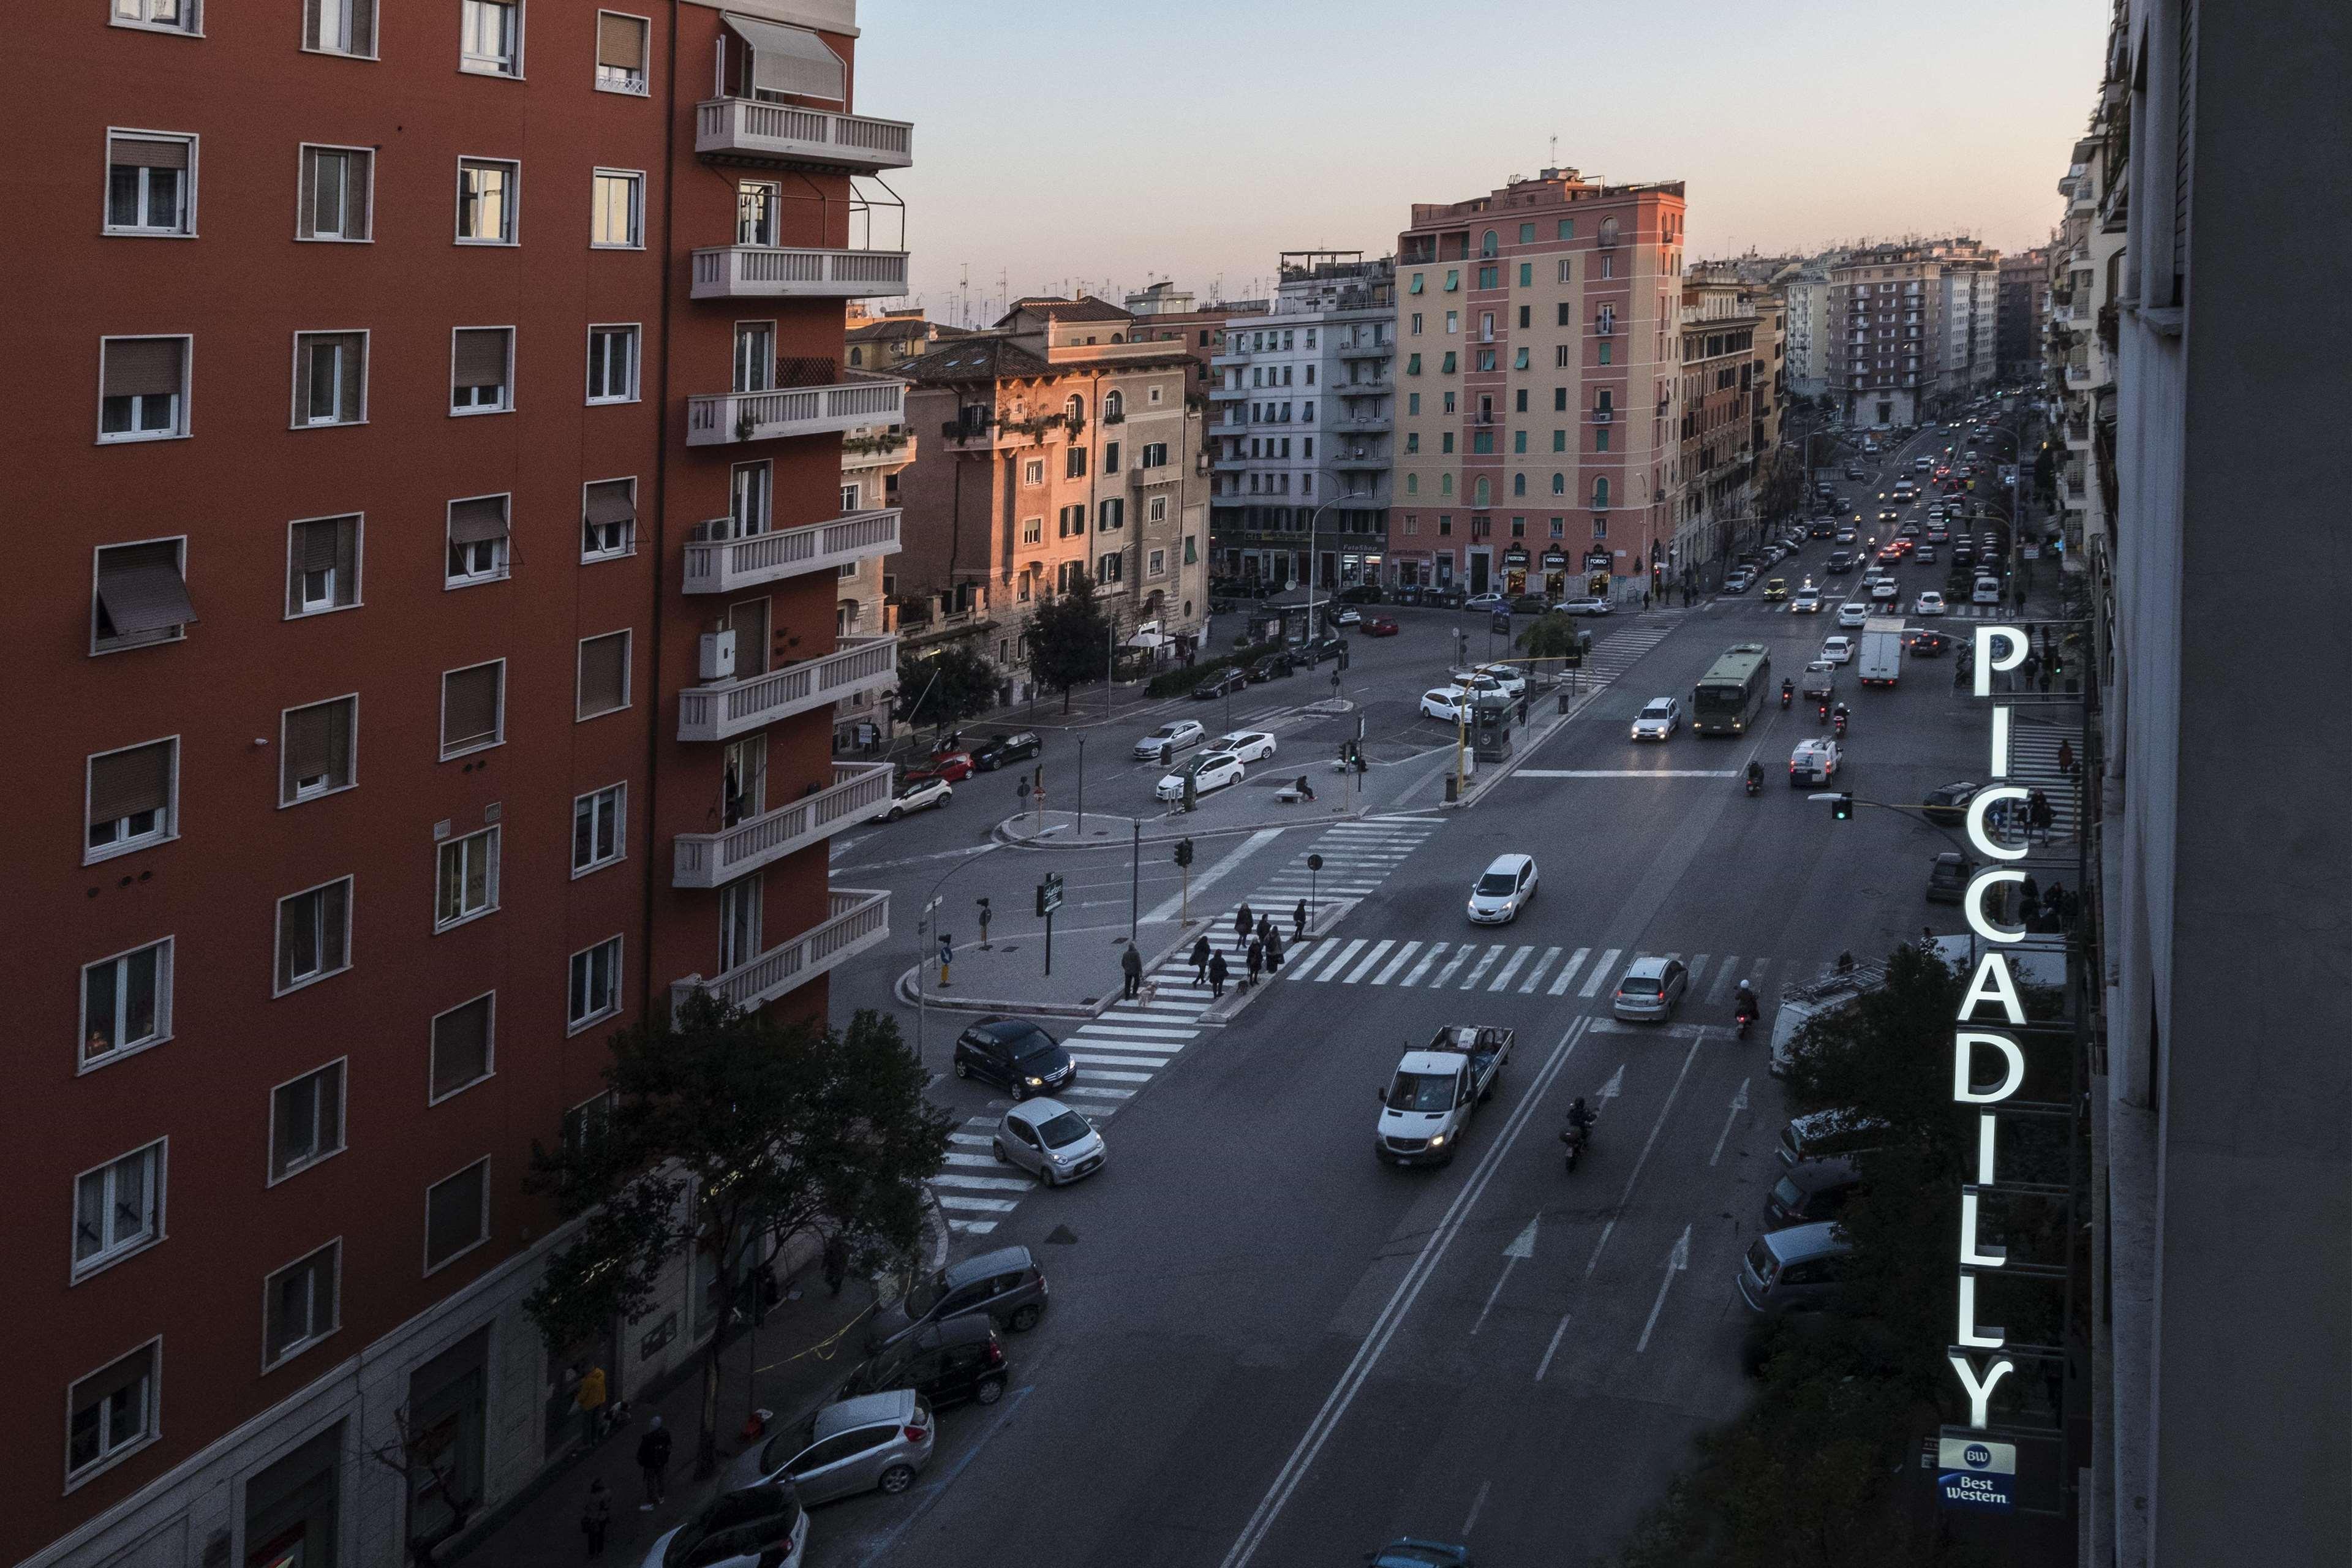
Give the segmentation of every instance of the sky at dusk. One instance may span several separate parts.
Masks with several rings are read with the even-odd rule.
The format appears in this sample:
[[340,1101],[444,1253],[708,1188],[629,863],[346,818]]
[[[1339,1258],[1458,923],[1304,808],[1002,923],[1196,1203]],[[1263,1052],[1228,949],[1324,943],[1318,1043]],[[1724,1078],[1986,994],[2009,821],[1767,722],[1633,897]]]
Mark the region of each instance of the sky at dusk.
[[[1551,161],[1615,182],[1681,179],[1688,189],[1688,257],[1820,248],[1841,240],[1969,232],[2007,251],[2045,239],[2063,205],[2053,187],[2093,106],[2108,16],[2100,0],[1790,0],[1750,8],[1713,0],[1669,0],[1633,8],[1573,0],[1493,0],[1469,6],[1381,0],[1196,0],[1187,6],[976,5],[968,0],[863,0],[856,110],[915,122],[915,166],[887,180],[904,202],[914,287],[932,319],[957,322],[966,267],[975,323],[1003,297],[1084,286],[1108,297],[1165,276],[1206,299],[1262,293],[1280,250],[1324,247],[1388,254],[1412,203],[1473,197]],[[897,243],[892,214],[872,243]]]

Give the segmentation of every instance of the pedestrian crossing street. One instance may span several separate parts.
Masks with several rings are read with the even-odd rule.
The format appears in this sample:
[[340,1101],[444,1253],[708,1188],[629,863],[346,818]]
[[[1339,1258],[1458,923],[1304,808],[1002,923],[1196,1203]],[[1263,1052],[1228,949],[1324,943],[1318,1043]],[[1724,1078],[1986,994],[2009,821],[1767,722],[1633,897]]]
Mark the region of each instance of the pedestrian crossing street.
[[[1122,1000],[1060,1040],[1077,1068],[1076,1081],[1056,1097],[1101,1125],[1204,1034],[1201,1018],[1215,999],[1211,985],[1196,979],[1188,941],[1147,973],[1140,996]],[[1194,928],[1227,957],[1233,986],[1246,977],[1245,942],[1235,944],[1234,915],[1243,905],[1275,921],[1288,950],[1294,910],[1301,901],[1367,896],[1444,823],[1430,817],[1375,816],[1325,828],[1246,895]],[[931,1184],[952,1233],[982,1236],[992,1232],[1037,1183],[1016,1168],[995,1161],[992,1148],[997,1116],[971,1117],[952,1133],[944,1168]],[[1319,961],[1326,950],[1310,943],[1304,961]],[[1319,871],[1307,866],[1309,854],[1322,857]],[[1285,960],[1284,975],[1301,960]]]
[[1762,995],[1769,984],[1787,984],[1811,975],[1810,961],[1731,953],[1650,952],[1636,948],[1382,940],[1367,936],[1335,944],[1286,968],[1284,978],[1293,984],[1390,986],[1591,1001],[1598,999],[1638,958],[1663,957],[1684,961],[1691,973],[1685,1004],[1727,1005],[1742,977]]
[[[2053,841],[2075,838],[2082,816],[2079,796],[2084,744],[2082,727],[2021,721],[2014,724],[2011,732],[2009,784],[2043,790],[2053,809]],[[2067,750],[2074,770],[2071,774],[2059,767],[2062,745]]]

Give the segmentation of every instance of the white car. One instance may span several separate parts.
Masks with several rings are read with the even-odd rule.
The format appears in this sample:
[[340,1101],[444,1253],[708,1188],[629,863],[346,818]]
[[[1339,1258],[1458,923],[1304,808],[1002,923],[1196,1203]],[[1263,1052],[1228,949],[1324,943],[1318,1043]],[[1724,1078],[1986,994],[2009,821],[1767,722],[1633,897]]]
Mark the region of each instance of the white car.
[[1892,578],[1883,577],[1871,584],[1870,595],[1873,602],[1891,602],[1899,598],[1899,587]]
[[897,822],[912,812],[946,805],[952,799],[952,789],[945,779],[936,774],[923,773],[908,777],[899,784],[888,806],[868,820],[887,823]]
[[1220,737],[1212,743],[1212,750],[1222,752],[1230,752],[1244,763],[1253,763],[1271,758],[1276,753],[1276,737],[1270,733],[1256,731],[1236,731]]
[[1457,688],[1427,689],[1420,702],[1420,712],[1424,716],[1452,723],[1466,722],[1470,717],[1468,696]]
[[1155,799],[1170,802],[1180,801],[1183,798],[1185,778],[1192,777],[1196,797],[1241,782],[1245,771],[1240,760],[1231,752],[1207,752],[1191,759],[1162,777],[1155,787]]
[[1351,605],[1340,609],[1337,614],[1335,623],[1339,626],[1356,626],[1361,624],[1362,616],[1359,609]]
[[1496,682],[1505,695],[1515,700],[1526,692],[1528,683],[1524,671],[1505,663],[1476,666],[1474,673],[1484,675]]
[[1841,605],[1836,618],[1839,626],[1858,628],[1865,623],[1869,616],[1868,607],[1861,602],[1849,600]]
[[1913,607],[1913,614],[1923,616],[1945,615],[1947,608],[1943,595],[1935,591],[1925,591],[1917,595]]
[[1798,743],[1792,753],[1790,764],[1790,779],[1792,788],[1826,783],[1834,777],[1842,763],[1842,749],[1836,741],[1825,739],[1808,739]]
[[1051,1097],[1040,1097],[1015,1103],[1005,1112],[992,1139],[994,1158],[1034,1173],[1045,1186],[1053,1187],[1099,1171],[1107,1157],[1107,1148],[1097,1130],[1086,1116]]
[[1507,854],[1497,857],[1475,884],[1465,910],[1469,920],[1475,924],[1500,924],[1513,921],[1526,904],[1533,900],[1538,889],[1538,871],[1532,858],[1523,854]]
[[1825,640],[1821,650],[1822,658],[1832,664],[1843,666],[1851,660],[1854,653],[1854,646],[1852,639],[1843,636],[1832,636]]
[[1670,696],[1653,700],[1644,706],[1631,723],[1631,739],[1635,741],[1653,740],[1663,742],[1670,739],[1680,728],[1681,717],[1678,701]]
[[1805,614],[1818,614],[1821,609],[1821,598],[1818,591],[1810,587],[1799,590],[1792,597],[1790,604],[1790,613]]
[[1205,739],[1205,729],[1199,721],[1186,720],[1168,722],[1135,743],[1132,754],[1139,760],[1157,760],[1164,746],[1171,751],[1182,750],[1200,743]]
[[2001,593],[2000,579],[1985,574],[1975,579],[1971,595],[1972,604],[1998,605],[2000,602]]
[[1609,601],[1603,598],[1587,595],[1561,601],[1554,606],[1555,611],[1572,616],[1605,616],[1612,612]]
[[1495,591],[1471,596],[1464,602],[1463,608],[1466,610],[1491,610],[1504,607],[1506,602],[1503,595]]
[[1493,677],[1475,670],[1452,672],[1448,678],[1455,689],[1465,692],[1474,698],[1487,695],[1501,695],[1503,691],[1502,684]]

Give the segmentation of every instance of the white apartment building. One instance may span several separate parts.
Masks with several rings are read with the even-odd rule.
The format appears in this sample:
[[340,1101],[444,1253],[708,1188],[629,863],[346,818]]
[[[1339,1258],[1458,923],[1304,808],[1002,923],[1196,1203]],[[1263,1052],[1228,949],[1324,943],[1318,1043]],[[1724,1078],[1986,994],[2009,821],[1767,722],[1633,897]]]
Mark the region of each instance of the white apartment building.
[[1379,578],[1390,502],[1396,324],[1392,258],[1365,260],[1360,252],[1285,252],[1271,313],[1234,319],[1226,324],[1225,351],[1212,359],[1211,413],[1205,434],[1212,458],[1212,551],[1216,574],[1277,590],[1312,580],[1323,589]]

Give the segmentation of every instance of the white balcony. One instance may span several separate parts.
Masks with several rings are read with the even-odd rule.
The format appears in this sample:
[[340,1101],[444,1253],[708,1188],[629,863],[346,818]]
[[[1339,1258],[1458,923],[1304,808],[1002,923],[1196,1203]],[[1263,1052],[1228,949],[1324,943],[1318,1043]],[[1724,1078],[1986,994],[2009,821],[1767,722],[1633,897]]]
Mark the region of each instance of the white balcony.
[[902,419],[905,383],[895,381],[863,381],[762,392],[688,397],[688,444],[693,447],[801,436],[844,433],[864,426],[898,423]]
[[697,991],[705,991],[730,1005],[749,1010],[762,1007],[888,939],[889,895],[887,891],[832,889],[828,893],[829,919],[808,931],[712,979],[693,974],[672,984],[672,1004],[680,1006]]
[[1389,357],[1394,351],[1394,342],[1372,342],[1343,343],[1338,347],[1338,356],[1343,360],[1367,360]]
[[1382,376],[1359,381],[1339,384],[1329,390],[1341,396],[1364,396],[1387,395],[1393,391],[1392,384]]
[[1212,401],[1238,401],[1246,399],[1249,395],[1249,389],[1239,386],[1219,386],[1209,389],[1209,395]]
[[846,299],[898,296],[906,292],[908,263],[908,252],[851,249],[805,249],[740,245],[696,249],[693,253],[693,299]]
[[859,173],[907,167],[911,163],[911,127],[910,123],[733,98],[698,103],[696,150],[698,155],[717,155]]
[[679,742],[719,742],[857,694],[889,687],[896,679],[897,637],[843,639],[838,651],[761,674],[683,689],[679,694]]
[[716,519],[699,525],[685,544],[681,591],[688,594],[729,594],[802,574],[831,571],[869,557],[895,552],[899,548],[901,509],[893,508],[846,514],[829,521],[731,538],[732,519]]
[[1341,472],[1381,471],[1390,466],[1391,459],[1383,454],[1341,454],[1331,460],[1331,468]]
[[766,811],[721,832],[677,835],[673,842],[673,888],[711,889],[862,823],[888,805],[896,766],[890,763],[834,763],[832,786]]
[[1374,416],[1339,420],[1329,427],[1332,434],[1343,437],[1353,435],[1368,435],[1386,434],[1391,430],[1392,422],[1388,416]]

